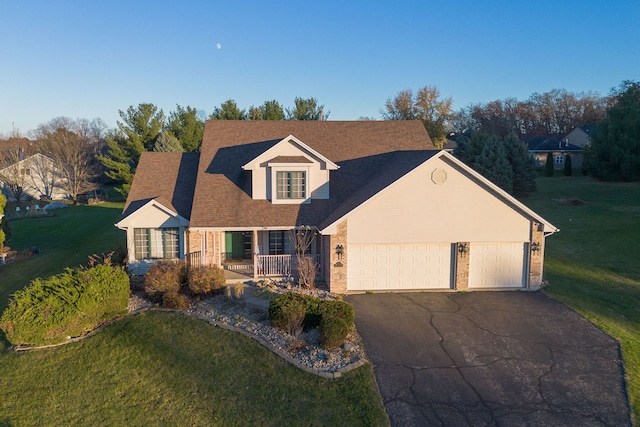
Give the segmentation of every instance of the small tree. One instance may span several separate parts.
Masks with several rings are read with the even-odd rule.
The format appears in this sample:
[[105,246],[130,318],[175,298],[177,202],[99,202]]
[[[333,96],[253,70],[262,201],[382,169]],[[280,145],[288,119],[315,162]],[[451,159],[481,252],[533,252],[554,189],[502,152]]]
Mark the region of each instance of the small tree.
[[317,232],[313,227],[301,225],[299,227],[289,230],[289,237],[295,250],[296,256],[296,260],[298,268],[299,280],[300,285],[304,287],[314,287],[317,266],[314,260],[309,254],[312,242],[313,242]]
[[565,155],[564,166],[564,170],[563,172],[565,176],[571,176],[572,172],[572,165],[571,156],[568,154]]
[[507,155],[503,141],[494,136],[490,136],[487,140],[479,156],[476,160],[473,168],[494,183],[510,194],[513,188],[513,171]]
[[0,192],[0,225],[3,227],[0,227],[0,252],[2,252],[4,245],[4,244],[6,237],[4,231],[4,209],[6,205],[6,199],[4,195]]
[[549,177],[553,176],[554,170],[554,166],[553,153],[549,152],[547,156],[545,167],[545,174],[548,178]]
[[161,132],[158,138],[153,147],[153,151],[158,152],[182,152],[184,151],[183,147],[178,139],[173,135],[171,131],[166,130]]

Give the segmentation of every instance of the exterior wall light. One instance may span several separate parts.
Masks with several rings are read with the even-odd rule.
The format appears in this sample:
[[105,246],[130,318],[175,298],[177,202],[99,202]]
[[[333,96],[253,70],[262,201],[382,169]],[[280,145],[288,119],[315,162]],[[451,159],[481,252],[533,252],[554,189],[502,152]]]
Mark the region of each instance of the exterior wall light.
[[457,245],[457,249],[460,256],[464,258],[468,252],[468,247],[467,243],[458,243]]
[[339,262],[341,260],[344,253],[344,250],[343,245],[337,245],[335,249],[335,252],[338,257]]
[[540,244],[539,242],[532,242],[531,247],[531,252],[538,254],[539,253],[541,249]]

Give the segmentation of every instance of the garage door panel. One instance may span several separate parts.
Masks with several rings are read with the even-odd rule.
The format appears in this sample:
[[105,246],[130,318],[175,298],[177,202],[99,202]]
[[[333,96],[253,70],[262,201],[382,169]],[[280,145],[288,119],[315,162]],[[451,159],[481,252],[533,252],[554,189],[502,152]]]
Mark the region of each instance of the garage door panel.
[[400,244],[350,245],[348,255],[348,290],[418,289],[443,289],[450,288],[451,278],[451,247],[450,243],[430,244],[424,244]]
[[524,269],[524,243],[502,242],[504,243],[472,243],[470,247],[469,274],[469,288],[504,288],[523,287]]

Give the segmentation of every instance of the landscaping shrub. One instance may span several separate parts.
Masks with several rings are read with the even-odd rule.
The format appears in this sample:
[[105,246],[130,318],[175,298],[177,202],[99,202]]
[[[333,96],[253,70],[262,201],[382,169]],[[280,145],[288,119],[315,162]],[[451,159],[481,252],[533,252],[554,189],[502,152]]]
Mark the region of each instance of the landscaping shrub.
[[351,328],[343,319],[336,317],[323,317],[319,327],[320,333],[320,345],[326,349],[333,349],[341,346],[344,342]]
[[[326,339],[330,346],[339,341],[339,347],[354,324],[354,307],[343,301],[322,300],[315,297],[291,292],[280,295],[271,301],[269,307],[269,318],[274,326],[289,332],[299,324],[301,316],[304,320],[304,329],[319,327],[322,335],[323,323],[328,319],[337,319],[343,323],[336,326],[333,320],[323,328],[327,328]],[[346,332],[342,333],[342,324],[345,324]]]
[[181,287],[187,280],[188,267],[186,263],[182,261],[177,261],[163,260],[155,263],[151,266],[144,276],[143,282],[145,291],[151,300],[155,302],[162,302],[164,293],[173,292],[178,293]]
[[353,306],[344,301],[332,300],[321,301],[319,305],[319,311],[322,319],[333,317],[341,319],[346,323],[349,328],[353,327],[354,324],[355,314]]
[[214,265],[208,266],[190,267],[188,273],[188,287],[190,292],[194,295],[205,295],[210,293],[215,290],[220,289],[225,286],[226,280],[224,270]]
[[122,267],[100,264],[88,269],[66,269],[63,273],[44,279],[34,279],[26,289],[17,291],[0,319],[0,327],[5,333],[8,340],[14,344],[26,344],[41,345],[62,342],[70,336],[79,336],[93,329],[103,322],[127,311],[129,292],[129,277]]
[[287,331],[298,321],[300,317],[304,319],[306,311],[305,300],[305,296],[297,293],[290,292],[281,295],[273,299],[269,304],[268,315],[270,320],[274,326]]
[[189,307],[191,303],[191,301],[188,296],[174,291],[170,291],[162,294],[162,305],[167,308],[176,309],[185,309]]

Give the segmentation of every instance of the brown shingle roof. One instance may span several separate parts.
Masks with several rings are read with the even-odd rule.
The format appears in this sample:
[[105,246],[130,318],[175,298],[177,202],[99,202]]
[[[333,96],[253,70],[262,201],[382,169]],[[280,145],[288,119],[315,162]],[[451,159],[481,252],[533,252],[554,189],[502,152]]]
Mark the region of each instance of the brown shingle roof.
[[151,200],[155,199],[164,206],[173,210],[186,219],[190,219],[199,157],[199,153],[182,153],[144,152],[141,157],[137,167],[136,172],[124,209],[122,217],[124,218]]
[[[332,212],[348,212],[356,202],[360,203],[418,165],[417,161],[425,156],[424,151],[421,155],[393,152],[411,150],[431,150],[435,149],[422,123],[418,121],[357,121],[351,122],[321,121],[207,121],[205,128],[191,218],[191,227],[235,227],[280,226],[287,227],[297,224],[318,225],[329,218],[333,218]],[[341,167],[338,171],[330,171],[330,200],[313,199],[310,204],[297,205],[274,204],[266,200],[252,200],[251,195],[251,171],[243,171],[241,167],[291,134]]]

